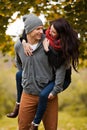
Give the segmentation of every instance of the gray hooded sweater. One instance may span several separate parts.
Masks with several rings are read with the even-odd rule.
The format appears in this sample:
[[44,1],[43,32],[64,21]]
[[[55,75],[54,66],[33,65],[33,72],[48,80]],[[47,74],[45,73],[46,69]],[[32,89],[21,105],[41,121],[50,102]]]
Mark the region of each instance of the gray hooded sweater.
[[55,71],[55,80],[54,80],[54,76],[52,67],[50,66],[48,62],[48,58],[44,50],[43,45],[41,42],[38,43],[37,48],[33,51],[33,55],[31,56],[26,56],[24,52],[22,44],[20,40],[18,40],[14,47],[15,49],[16,56],[15,60],[16,58],[16,63],[17,67],[20,71],[21,68],[23,70],[22,75],[22,83],[23,89],[26,93],[34,95],[39,95],[39,94],[50,81],[55,81],[55,85],[51,93],[54,95],[55,95],[63,90],[63,84],[65,76],[66,69],[66,65],[65,64],[63,65]]

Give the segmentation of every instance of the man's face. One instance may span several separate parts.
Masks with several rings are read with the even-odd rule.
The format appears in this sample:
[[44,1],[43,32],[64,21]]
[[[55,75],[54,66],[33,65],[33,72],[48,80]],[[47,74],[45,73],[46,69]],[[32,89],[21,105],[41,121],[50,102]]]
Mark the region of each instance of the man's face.
[[41,39],[43,32],[43,26],[38,26],[38,27],[28,34],[34,41],[39,41]]

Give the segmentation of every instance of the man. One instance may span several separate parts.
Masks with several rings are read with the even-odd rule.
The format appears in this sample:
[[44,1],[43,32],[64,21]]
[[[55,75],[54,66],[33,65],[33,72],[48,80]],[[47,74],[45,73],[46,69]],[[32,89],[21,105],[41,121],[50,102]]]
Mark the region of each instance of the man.
[[[23,92],[22,94],[20,106],[18,118],[19,130],[30,130],[29,128],[31,125],[31,123],[35,115],[39,99],[39,95],[41,91],[48,83],[54,79],[54,77],[52,69],[48,62],[48,58],[44,50],[42,42],[43,26],[42,22],[37,16],[33,14],[29,14],[26,19],[24,23],[25,27],[26,34],[27,36],[27,40],[33,50],[33,55],[31,56],[26,56],[24,53],[24,51],[20,40],[15,44],[16,60],[17,66],[21,66],[23,70],[22,75],[22,80]],[[57,125],[58,119],[57,121],[58,113],[58,105],[57,96],[56,94],[53,98],[48,101],[47,108],[45,113],[43,117],[43,122],[45,130],[57,130]],[[32,126],[31,130],[38,130],[38,127],[36,126]]]

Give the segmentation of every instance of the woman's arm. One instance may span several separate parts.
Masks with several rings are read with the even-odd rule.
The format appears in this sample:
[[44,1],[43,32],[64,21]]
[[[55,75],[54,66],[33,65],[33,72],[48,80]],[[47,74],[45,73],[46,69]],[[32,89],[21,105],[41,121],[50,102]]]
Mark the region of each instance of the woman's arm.
[[[23,39],[22,42],[22,46],[23,44],[24,51],[27,56],[30,55],[30,56],[33,55],[32,51],[33,51],[29,44],[26,42],[27,41]],[[45,51],[48,52],[49,50],[49,41],[46,37],[43,42],[43,46]]]
[[45,51],[48,52],[49,50],[49,41],[46,37],[43,42],[43,46]]
[[29,44],[27,43],[26,42],[23,38],[22,43],[24,51],[27,56],[29,55],[29,56],[33,55],[32,51],[33,51]]
[[32,50],[28,43],[27,42],[27,37],[24,29],[21,39],[20,37],[20,40],[23,46],[24,52],[27,56],[30,55],[31,57],[32,53]]

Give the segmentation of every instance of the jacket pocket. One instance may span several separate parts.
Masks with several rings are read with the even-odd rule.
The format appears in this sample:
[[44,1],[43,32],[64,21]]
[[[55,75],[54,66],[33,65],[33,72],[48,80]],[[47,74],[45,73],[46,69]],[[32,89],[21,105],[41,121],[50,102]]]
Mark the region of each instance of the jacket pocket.
[[40,77],[36,77],[36,82],[38,86],[39,87],[43,88],[47,85],[49,81],[48,78]]
[[25,73],[22,77],[22,84],[23,88],[26,88],[24,87],[29,88],[29,86],[32,82],[33,81],[29,78],[28,77]]

